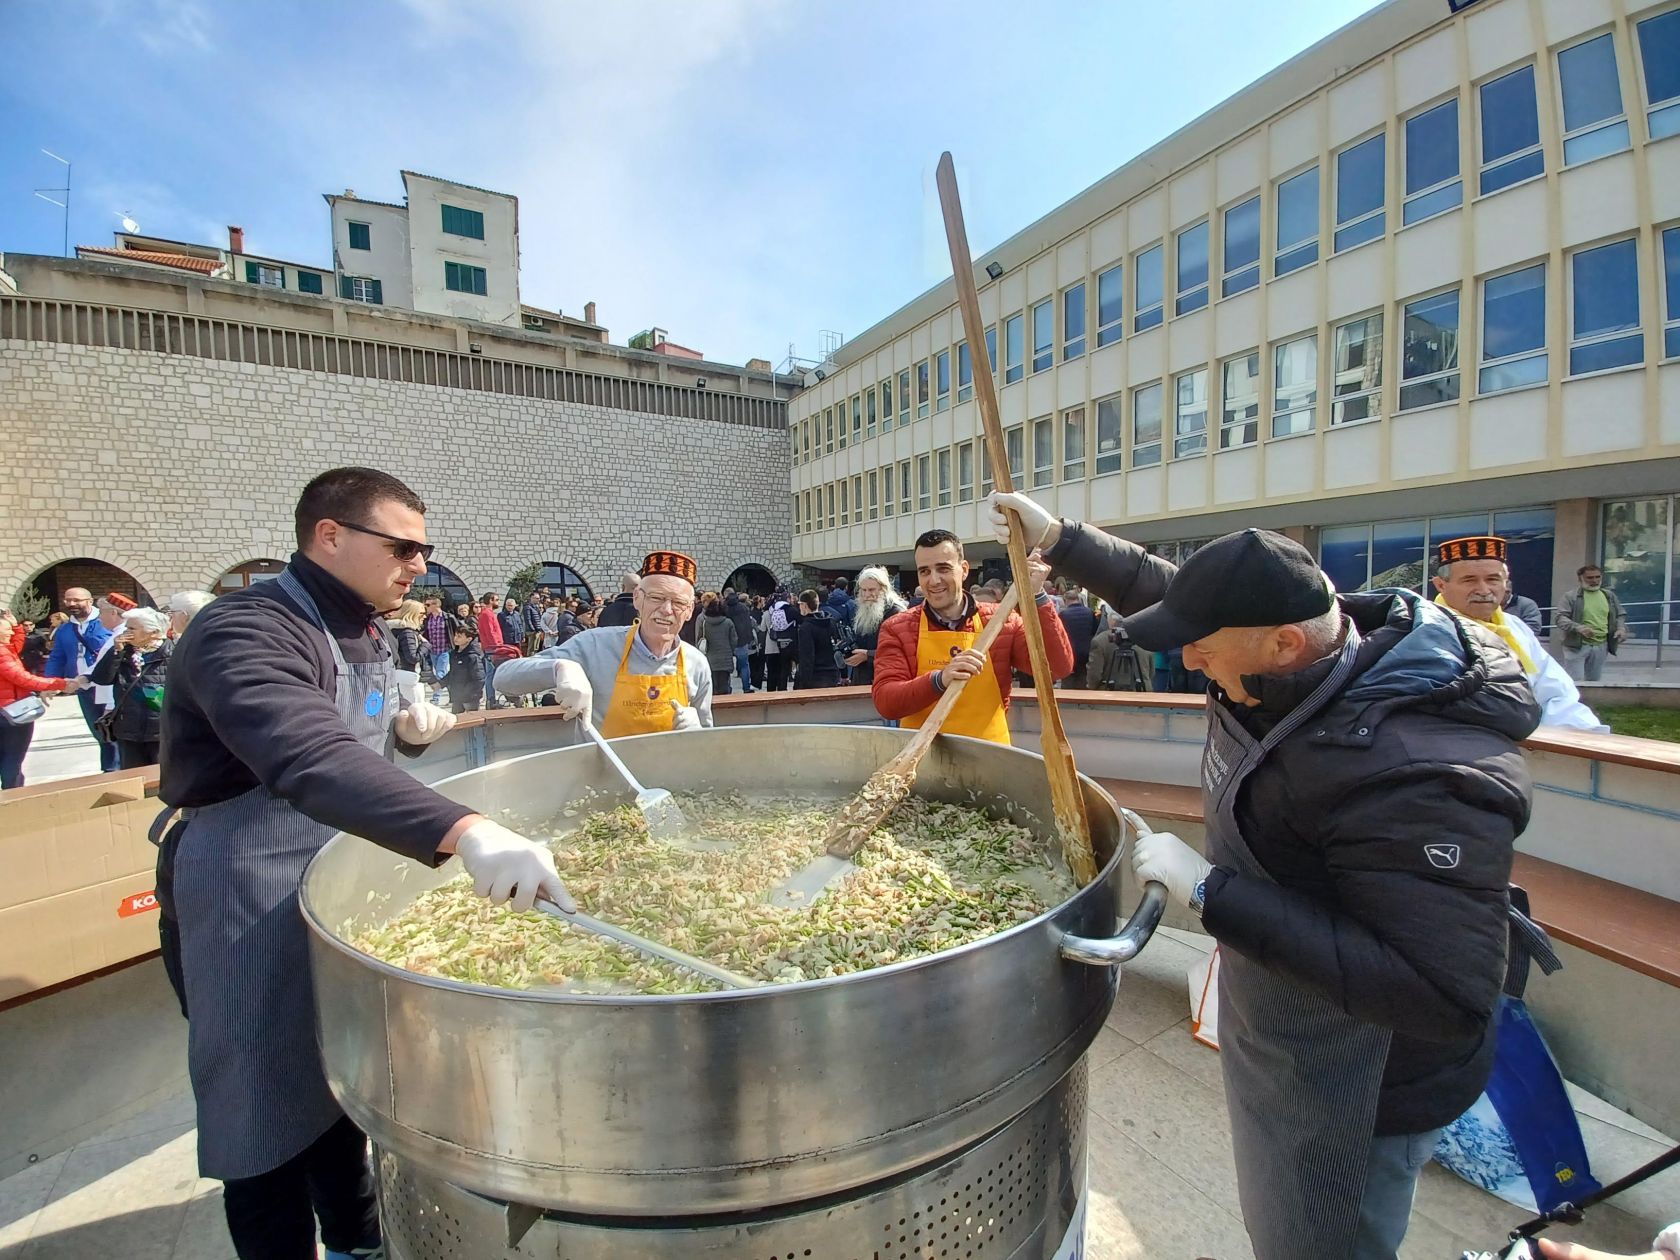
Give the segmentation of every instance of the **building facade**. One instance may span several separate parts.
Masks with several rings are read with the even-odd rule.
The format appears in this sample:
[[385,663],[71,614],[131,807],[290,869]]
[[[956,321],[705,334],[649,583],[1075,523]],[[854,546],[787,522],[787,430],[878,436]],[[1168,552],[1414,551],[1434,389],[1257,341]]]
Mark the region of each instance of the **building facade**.
[[0,423],[19,474],[0,487],[0,597],[10,602],[31,585],[50,600],[67,585],[90,583],[161,601],[178,589],[229,590],[271,576],[294,548],[291,514],[302,485],[328,466],[363,462],[402,476],[428,503],[428,534],[438,548],[431,583],[454,592],[502,591],[511,576],[534,562],[554,587],[615,594],[619,578],[652,549],[675,546],[697,556],[704,585],[719,586],[738,573],[791,581],[785,378],[726,364],[684,361],[587,341],[119,263],[15,256],[0,257]]
[[1295,58],[978,259],[985,347],[967,345],[948,281],[839,348],[833,369],[790,403],[795,561],[838,571],[879,559],[908,566],[920,531],[953,526],[982,559],[995,555],[979,501],[990,490],[971,373],[994,370],[1012,470],[1041,503],[1182,557],[1203,539],[1249,524],[1282,529],[1309,544],[1341,588],[1422,580],[1428,546],[1440,538],[1494,530],[1512,538],[1516,585],[1544,606],[1561,596],[1582,561],[1601,561],[1645,636],[1656,634],[1680,593],[1676,506],[1680,469],[1680,9],[1670,0],[1479,0],[1455,16],[1438,0],[1391,0]]

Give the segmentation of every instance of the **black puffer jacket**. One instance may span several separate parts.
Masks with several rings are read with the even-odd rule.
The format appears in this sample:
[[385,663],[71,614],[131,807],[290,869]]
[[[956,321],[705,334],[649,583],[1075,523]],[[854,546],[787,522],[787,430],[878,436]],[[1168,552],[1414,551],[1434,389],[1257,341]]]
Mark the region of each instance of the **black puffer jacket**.
[[[1362,637],[1354,676],[1327,708],[1276,747],[1242,784],[1235,808],[1239,831],[1271,879],[1216,867],[1207,882],[1203,926],[1224,945],[1329,997],[1351,1015],[1393,1030],[1377,1118],[1378,1135],[1424,1132],[1457,1118],[1481,1093],[1492,1065],[1495,1012],[1506,968],[1508,884],[1514,841],[1528,822],[1532,788],[1517,742],[1536,729],[1540,710],[1517,663],[1498,640],[1409,592],[1381,591],[1340,597],[1340,606]],[[1064,537],[1047,557],[1056,571],[1082,583],[1129,616],[1160,598],[1174,567],[1090,526],[1064,525]],[[1315,689],[1333,664],[1328,659],[1296,675],[1243,680],[1257,707],[1231,706],[1248,731],[1259,738]],[[1209,704],[1228,703],[1211,687]]]

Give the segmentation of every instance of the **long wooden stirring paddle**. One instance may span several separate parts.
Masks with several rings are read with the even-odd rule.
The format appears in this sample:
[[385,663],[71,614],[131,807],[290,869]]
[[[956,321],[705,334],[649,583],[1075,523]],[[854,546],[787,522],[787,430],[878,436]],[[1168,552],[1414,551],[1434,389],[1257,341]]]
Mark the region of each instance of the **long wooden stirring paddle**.
[[[1083,795],[1079,787],[1073,754],[1057,706],[1042,628],[1035,609],[1022,608],[1022,620],[1027,637],[1042,726],[1041,751],[1047,767],[1056,824],[1065,859],[1081,886],[1095,878],[1097,871]],[[985,361],[983,324],[952,157],[948,151],[941,155],[937,169],[937,182],[965,336],[977,369],[972,374],[994,483],[1001,492],[1015,489],[1001,422],[992,365]],[[1011,513],[1008,550],[1016,590],[1024,589],[1028,579],[1028,550],[1018,517]]]

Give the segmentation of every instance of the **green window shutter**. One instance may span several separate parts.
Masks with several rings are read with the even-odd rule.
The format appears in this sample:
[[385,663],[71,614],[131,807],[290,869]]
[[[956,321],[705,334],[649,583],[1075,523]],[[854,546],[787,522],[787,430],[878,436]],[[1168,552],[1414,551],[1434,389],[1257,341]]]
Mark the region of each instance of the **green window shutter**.
[[260,274],[258,265],[254,262],[247,260],[245,266],[245,277],[247,283],[255,284],[260,282]]
[[374,304],[383,304],[382,291],[382,281],[375,279],[370,281],[371,291],[371,302]]
[[487,295],[487,271],[483,268],[475,268],[475,294],[482,296]]
[[460,289],[458,270],[458,265],[453,262],[445,261],[445,284],[447,290],[456,291]]
[[348,236],[350,249],[367,250],[371,248],[370,233],[370,225],[351,221],[348,225]]
[[484,218],[482,212],[453,206],[441,203],[442,230],[447,233],[484,240]]
[[298,271],[298,288],[299,292],[321,295],[323,292],[322,277],[317,273]]
[[353,300],[353,282],[352,277],[342,274],[339,278],[339,294],[342,299],[349,300]]

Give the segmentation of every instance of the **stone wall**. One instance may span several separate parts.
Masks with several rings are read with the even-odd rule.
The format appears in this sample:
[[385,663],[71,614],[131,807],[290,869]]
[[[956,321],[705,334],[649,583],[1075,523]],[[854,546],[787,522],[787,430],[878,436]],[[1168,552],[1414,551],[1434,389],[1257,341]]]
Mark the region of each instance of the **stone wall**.
[[495,588],[532,559],[567,564],[605,595],[650,548],[676,546],[697,556],[703,584],[719,584],[738,564],[757,563],[791,580],[788,445],[783,431],[524,398],[136,351],[0,340],[0,432],[5,435],[11,473],[0,487],[0,599],[48,566],[72,557],[98,558],[125,570],[160,600],[177,589],[208,588],[223,571],[252,558],[289,555],[294,548],[291,515],[298,491],[316,472],[345,463],[369,464],[400,476],[425,499],[436,558],[476,591]]

